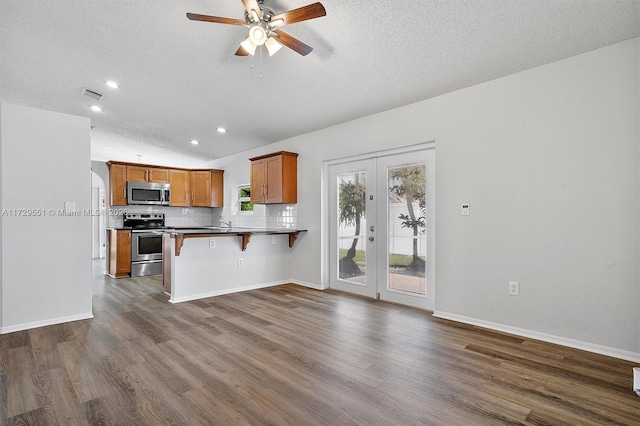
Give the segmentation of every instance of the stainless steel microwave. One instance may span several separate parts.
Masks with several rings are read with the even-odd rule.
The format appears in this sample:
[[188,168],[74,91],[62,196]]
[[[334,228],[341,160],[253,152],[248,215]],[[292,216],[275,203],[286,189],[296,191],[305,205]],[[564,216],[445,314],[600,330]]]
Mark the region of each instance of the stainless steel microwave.
[[127,205],[170,205],[170,185],[166,183],[129,182],[127,182]]

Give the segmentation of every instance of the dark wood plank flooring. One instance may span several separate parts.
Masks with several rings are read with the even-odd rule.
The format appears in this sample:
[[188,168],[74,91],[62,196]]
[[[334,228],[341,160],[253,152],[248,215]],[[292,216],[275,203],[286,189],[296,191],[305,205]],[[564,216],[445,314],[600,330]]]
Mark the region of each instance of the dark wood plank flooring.
[[282,425],[490,425],[513,424],[538,425],[640,425],[640,399],[631,391],[633,363],[432,318],[427,312],[369,300],[333,291],[319,291],[288,285],[173,305],[163,295],[158,277],[115,280],[101,275],[102,264],[94,263],[94,319],[0,335],[0,424],[17,425]]

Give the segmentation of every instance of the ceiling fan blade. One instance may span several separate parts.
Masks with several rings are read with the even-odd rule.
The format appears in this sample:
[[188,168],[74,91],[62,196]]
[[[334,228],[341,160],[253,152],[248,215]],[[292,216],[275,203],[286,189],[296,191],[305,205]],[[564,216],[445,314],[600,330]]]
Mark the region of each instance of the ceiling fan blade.
[[243,3],[247,12],[248,12],[250,16],[252,16],[252,12],[253,10],[257,14],[257,18],[260,19],[262,18],[262,13],[257,0],[242,0]]
[[196,21],[200,21],[216,23],[235,25],[245,25],[245,21],[243,20],[206,15],[197,14],[191,13],[187,13],[186,15],[188,19]]
[[235,55],[238,56],[249,56],[249,54],[241,45],[236,52]]
[[280,37],[276,37],[277,41],[304,56],[308,55],[314,49],[297,39],[278,29],[273,30],[273,31]]
[[[276,15],[271,18],[271,21],[274,26],[280,26],[317,18],[319,17],[326,16],[326,11],[324,7],[321,3],[317,2],[309,5]],[[282,20],[282,23],[277,21]]]

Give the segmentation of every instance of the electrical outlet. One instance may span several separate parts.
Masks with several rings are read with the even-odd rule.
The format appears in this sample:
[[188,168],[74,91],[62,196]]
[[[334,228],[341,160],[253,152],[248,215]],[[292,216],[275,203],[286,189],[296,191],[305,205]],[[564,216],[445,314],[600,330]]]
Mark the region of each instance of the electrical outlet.
[[515,296],[519,296],[519,282],[511,281],[509,281],[509,286],[508,291],[509,295]]
[[210,238],[212,239],[209,239],[209,248],[215,248],[216,246],[216,242],[214,238]]
[[238,267],[243,267],[243,264],[244,266],[243,258],[238,258]]
[[272,245],[275,245],[276,243],[276,237],[274,236],[273,235],[271,241]]

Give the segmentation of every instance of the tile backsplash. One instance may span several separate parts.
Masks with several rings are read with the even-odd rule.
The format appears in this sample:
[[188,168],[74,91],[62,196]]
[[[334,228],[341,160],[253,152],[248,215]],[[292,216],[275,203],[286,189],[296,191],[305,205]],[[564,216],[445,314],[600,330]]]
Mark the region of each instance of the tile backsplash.
[[[297,206],[293,204],[275,204],[271,205],[255,205],[252,213],[233,213],[227,208],[193,208],[150,206],[123,206],[121,210],[130,213],[164,213],[166,226],[183,227],[219,226],[222,221],[231,222],[233,226],[264,228],[295,228],[297,224]],[[123,226],[123,215],[108,216],[108,227],[118,228]]]
[[230,209],[226,207],[223,209],[214,209],[212,216],[214,226],[220,225],[220,221],[231,221],[234,226],[264,228],[295,228],[297,225],[297,206],[294,204],[280,204],[266,205],[254,204],[254,211],[250,213],[238,212],[237,209]]
[[[165,213],[165,226],[184,227],[188,227],[192,226],[196,227],[218,225],[212,222],[212,210],[219,210],[210,208],[197,208],[191,207],[187,208],[175,207],[145,206],[125,206],[121,209],[129,213]],[[123,227],[123,215],[109,217],[108,227]]]
[[296,228],[297,224],[297,204],[277,204],[275,205],[266,205],[266,225],[270,228]]

